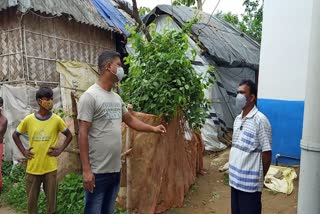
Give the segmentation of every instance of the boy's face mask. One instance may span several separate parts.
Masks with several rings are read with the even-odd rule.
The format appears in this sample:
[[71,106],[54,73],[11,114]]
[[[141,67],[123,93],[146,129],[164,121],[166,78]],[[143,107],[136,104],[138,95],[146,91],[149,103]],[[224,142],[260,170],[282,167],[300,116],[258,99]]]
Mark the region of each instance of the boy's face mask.
[[52,110],[52,109],[54,105],[54,104],[53,100],[49,99],[51,100],[40,99],[40,106],[49,111]]

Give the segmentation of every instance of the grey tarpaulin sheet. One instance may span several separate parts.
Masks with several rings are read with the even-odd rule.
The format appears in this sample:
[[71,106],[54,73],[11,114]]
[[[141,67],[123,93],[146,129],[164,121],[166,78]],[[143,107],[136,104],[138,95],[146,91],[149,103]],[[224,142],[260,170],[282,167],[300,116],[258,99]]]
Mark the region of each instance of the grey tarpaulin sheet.
[[18,4],[17,0],[1,0],[0,3],[0,11],[8,8],[9,7],[17,6]]
[[217,65],[227,67],[248,67],[257,71],[259,66],[260,45],[249,37],[226,22],[220,20],[214,16],[210,16],[209,14],[188,7],[182,6],[159,5],[143,19],[147,25],[154,21],[155,17],[159,15],[168,14],[173,17],[175,21],[180,27],[191,20],[197,15],[201,18],[199,22],[192,27],[192,33],[201,43],[207,49],[208,55],[205,57],[210,57]]
[[237,68],[215,67],[216,75],[217,79],[210,96],[213,101],[212,105],[216,111],[219,122],[225,128],[230,130],[233,126],[233,122],[235,118],[239,113],[235,107],[235,101],[236,93],[239,83],[244,79],[250,79],[255,81],[255,72],[249,68],[243,67]]
[[[23,85],[19,86],[1,85],[1,95],[4,101],[4,114],[8,120],[8,127],[7,131],[5,135],[5,145],[4,160],[17,160],[23,157],[22,156],[12,139],[12,135],[18,125],[23,118],[29,114],[36,111],[38,109],[38,105],[36,101],[36,94],[37,88],[29,86]],[[54,96],[54,101],[55,103],[54,108],[61,108],[61,101],[60,88],[53,88]],[[25,146],[27,144],[27,136],[20,136]]]

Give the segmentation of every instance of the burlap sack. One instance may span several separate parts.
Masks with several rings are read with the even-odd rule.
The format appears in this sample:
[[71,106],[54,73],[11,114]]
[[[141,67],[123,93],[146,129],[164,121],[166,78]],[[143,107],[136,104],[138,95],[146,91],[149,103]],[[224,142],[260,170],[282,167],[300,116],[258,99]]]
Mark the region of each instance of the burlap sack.
[[[119,202],[125,209],[128,204],[131,213],[150,214],[163,212],[172,207],[179,207],[183,206],[184,198],[188,191],[190,186],[195,182],[197,172],[201,170],[203,165],[202,158],[202,154],[204,146],[200,135],[193,135],[191,141],[185,140],[183,130],[179,119],[174,119],[167,127],[167,133],[163,136],[158,134],[138,132],[131,130],[129,138],[133,149],[126,162],[123,166],[122,175],[122,189],[120,193]],[[133,112],[132,114],[144,122],[153,125],[160,125],[161,119],[156,116]],[[123,151],[125,151],[127,146],[127,128],[125,127],[123,131]],[[129,199],[127,204],[126,199]]]

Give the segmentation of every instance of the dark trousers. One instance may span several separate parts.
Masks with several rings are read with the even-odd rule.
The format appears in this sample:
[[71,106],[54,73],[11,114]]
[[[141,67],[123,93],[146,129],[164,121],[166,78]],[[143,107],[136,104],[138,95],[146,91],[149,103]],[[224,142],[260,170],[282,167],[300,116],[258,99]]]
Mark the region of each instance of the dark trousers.
[[43,184],[43,188],[45,193],[46,199],[46,212],[47,214],[51,214],[55,213],[56,209],[56,205],[57,183],[57,171],[53,171],[42,175],[35,175],[26,173],[26,184],[27,200],[28,206],[27,204],[28,214],[37,214],[38,212],[38,207],[37,207],[41,184]]
[[241,191],[231,187],[231,206],[232,214],[261,214],[262,205],[261,202],[261,192],[257,192],[251,193]]
[[113,214],[114,212],[114,208],[116,199],[119,191],[120,185],[120,172],[118,173],[110,173],[98,174],[94,174],[95,178],[95,187],[93,193],[91,193],[87,191],[85,193],[85,201],[86,199],[84,214]]

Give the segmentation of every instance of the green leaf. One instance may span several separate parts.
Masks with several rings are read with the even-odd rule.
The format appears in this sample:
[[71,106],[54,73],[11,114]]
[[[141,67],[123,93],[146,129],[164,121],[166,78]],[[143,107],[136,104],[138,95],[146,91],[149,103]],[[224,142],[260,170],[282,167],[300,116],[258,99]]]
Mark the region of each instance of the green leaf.
[[157,82],[153,82],[153,84],[155,87],[159,87],[159,83]]

